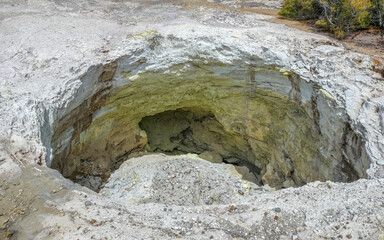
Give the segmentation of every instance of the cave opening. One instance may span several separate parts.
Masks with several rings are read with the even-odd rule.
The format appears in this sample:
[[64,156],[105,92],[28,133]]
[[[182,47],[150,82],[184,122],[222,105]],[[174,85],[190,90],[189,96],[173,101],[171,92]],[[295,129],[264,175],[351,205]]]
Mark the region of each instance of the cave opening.
[[257,161],[245,136],[238,133],[231,133],[226,131],[224,127],[216,118],[213,113],[200,110],[187,109],[178,109],[163,112],[150,116],[144,117],[139,124],[140,128],[146,132],[148,141],[147,151],[157,153],[163,153],[171,155],[177,155],[191,153],[199,155],[199,157],[213,163],[222,163],[233,164],[238,172],[241,174],[243,179],[262,185],[261,175],[261,169],[252,164]]

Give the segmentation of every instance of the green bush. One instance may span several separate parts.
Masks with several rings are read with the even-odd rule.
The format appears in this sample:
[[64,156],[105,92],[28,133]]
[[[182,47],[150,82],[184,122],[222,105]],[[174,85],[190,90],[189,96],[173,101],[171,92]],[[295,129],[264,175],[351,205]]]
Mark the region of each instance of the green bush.
[[279,13],[281,15],[290,18],[298,20],[302,20],[315,19],[317,15],[319,15],[321,11],[321,9],[318,1],[316,0],[283,0],[283,7]]
[[355,25],[361,28],[368,28],[372,23],[371,13],[367,11],[363,11],[355,20],[356,20]]
[[283,6],[279,14],[296,20],[309,19],[315,20],[316,26],[327,30],[333,33],[338,38],[343,38],[352,31],[367,28],[373,25],[377,25],[384,29],[384,0],[283,0]]

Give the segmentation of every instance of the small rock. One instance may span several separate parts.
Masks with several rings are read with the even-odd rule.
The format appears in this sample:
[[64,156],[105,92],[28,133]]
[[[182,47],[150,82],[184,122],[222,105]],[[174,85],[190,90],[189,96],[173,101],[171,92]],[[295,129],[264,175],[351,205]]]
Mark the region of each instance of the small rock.
[[94,220],[93,218],[90,222],[91,224],[95,224],[96,222],[95,218]]
[[281,212],[281,208],[277,208],[279,207],[272,209],[276,212]]
[[11,238],[13,235],[13,233],[11,232],[7,232],[6,235],[7,238]]
[[351,234],[347,234],[346,236],[349,240],[350,238],[351,240],[352,236]]
[[16,213],[20,215],[24,215],[25,212],[22,210],[16,210]]
[[91,206],[92,204],[92,202],[88,201],[86,201],[85,204],[85,206]]
[[231,205],[229,209],[229,212],[232,212],[237,209],[236,208],[234,205]]
[[274,219],[275,220],[277,221],[279,218],[278,216],[275,216]]

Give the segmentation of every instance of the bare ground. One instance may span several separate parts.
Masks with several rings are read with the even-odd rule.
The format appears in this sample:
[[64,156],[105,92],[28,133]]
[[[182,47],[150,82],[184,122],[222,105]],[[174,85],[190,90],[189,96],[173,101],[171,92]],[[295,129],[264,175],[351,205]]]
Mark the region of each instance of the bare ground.
[[284,24],[288,26],[296,28],[303,31],[321,34],[329,37],[336,41],[341,42],[347,49],[356,51],[370,55],[384,56],[384,37],[380,33],[379,29],[373,28],[365,30],[361,30],[350,35],[346,38],[342,40],[339,40],[333,37],[333,35],[327,32],[322,31],[314,26],[312,21],[296,21],[288,19],[283,17],[278,14],[279,9],[253,8],[246,8],[244,7],[239,9],[244,12],[248,12],[266,15],[273,16],[274,18],[268,21],[279,24]]

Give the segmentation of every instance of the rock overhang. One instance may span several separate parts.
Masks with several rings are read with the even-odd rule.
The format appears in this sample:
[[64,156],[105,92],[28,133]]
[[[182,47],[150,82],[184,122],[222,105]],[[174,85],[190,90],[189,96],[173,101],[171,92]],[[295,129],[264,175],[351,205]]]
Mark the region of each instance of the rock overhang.
[[[299,186],[307,182],[318,180],[351,181],[366,176],[365,170],[369,167],[369,159],[365,152],[365,142],[358,133],[352,130],[347,116],[340,103],[318,85],[305,81],[288,70],[266,65],[259,59],[240,61],[230,64],[200,58],[171,66],[164,70],[146,70],[151,68],[148,58],[128,56],[107,63],[97,71],[92,70],[84,79],[85,85],[80,90],[74,101],[81,104],[55,123],[53,130],[53,167],[62,171],[64,175],[73,179],[77,176],[86,175],[96,172],[106,178],[125,160],[140,152],[151,150],[150,142],[159,141],[166,142],[180,137],[187,130],[193,132],[200,131],[195,137],[191,136],[200,147],[187,148],[174,146],[173,150],[168,147],[163,148],[167,153],[179,149],[183,153],[190,152],[200,154],[207,150],[215,152],[219,149],[209,145],[227,145],[220,149],[223,158],[233,163],[245,161],[260,169],[263,182],[277,188],[292,186]],[[174,131],[176,123],[156,135],[164,135],[158,141],[148,135],[149,127],[143,129],[139,124],[142,119],[169,111],[183,109],[193,114],[204,112],[219,120],[211,126],[206,122],[197,128],[195,118],[193,131],[190,127],[180,130],[179,137],[166,131]],[[134,39],[150,36],[148,47],[150,52],[156,52],[156,48],[161,48],[164,39],[152,31],[142,33]],[[205,138],[196,136],[208,131],[215,125],[223,130],[213,130],[214,134]],[[233,160],[233,156],[243,156],[238,160]],[[232,144],[229,138],[235,139]],[[150,67],[143,67],[146,63]]]

